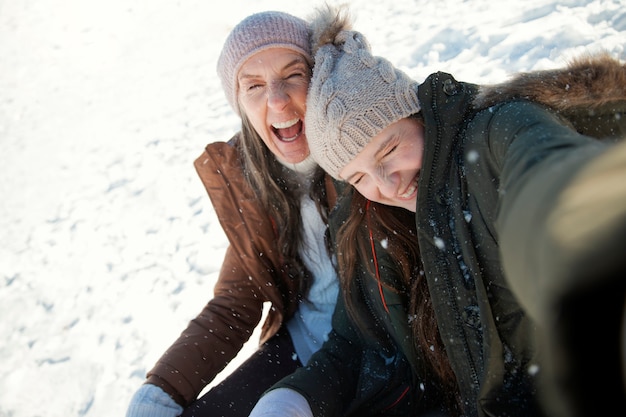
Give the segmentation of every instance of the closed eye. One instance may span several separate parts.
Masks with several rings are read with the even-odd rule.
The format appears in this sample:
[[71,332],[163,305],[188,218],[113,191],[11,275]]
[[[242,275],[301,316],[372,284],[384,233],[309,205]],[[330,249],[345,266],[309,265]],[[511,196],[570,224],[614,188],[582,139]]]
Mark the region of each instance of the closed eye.
[[363,174],[359,174],[361,175],[354,176],[351,182],[352,185],[358,185],[364,177],[364,175]]
[[262,87],[262,84],[249,84],[251,85],[247,85],[245,88],[246,91],[250,91]]
[[308,76],[308,74],[301,72],[296,72],[291,74],[286,78],[296,78]]
[[264,86],[265,84],[264,82],[258,81],[252,79],[248,79],[245,83],[240,81],[240,90],[244,92],[249,92],[260,88]]
[[393,153],[398,147],[397,143],[396,145],[393,145],[383,156],[383,158]]

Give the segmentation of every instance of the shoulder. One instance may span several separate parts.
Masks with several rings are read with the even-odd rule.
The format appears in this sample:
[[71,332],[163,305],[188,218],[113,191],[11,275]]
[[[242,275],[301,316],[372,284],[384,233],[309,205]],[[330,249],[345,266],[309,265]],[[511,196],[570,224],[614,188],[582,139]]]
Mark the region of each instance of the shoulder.
[[506,154],[511,144],[517,143],[526,151],[538,151],[561,141],[569,141],[579,136],[569,121],[557,112],[542,104],[522,99],[503,102],[477,112],[468,123],[464,138],[465,146],[478,142],[478,147],[486,146],[492,156],[500,155],[502,157]]
[[558,112],[543,104],[523,99],[518,99],[496,104],[488,109],[484,109],[477,113],[476,119],[485,118],[487,125],[485,128],[491,131],[498,130],[513,135],[520,131],[526,131],[530,129],[540,132],[544,132],[543,136],[550,134],[549,126],[553,126],[561,128],[566,127],[573,135],[574,130],[570,122]]
[[237,132],[228,142],[220,141],[213,142],[208,144],[200,155],[194,160],[194,165],[198,173],[201,177],[215,173],[218,171],[234,169],[236,171],[241,172],[242,168],[242,164],[239,152],[238,143],[241,132]]
[[200,155],[195,159],[194,164],[196,171],[215,206],[221,206],[226,204],[226,202],[236,198],[237,201],[232,200],[232,204],[240,204],[244,201],[250,202],[255,199],[254,192],[248,185],[245,179],[243,165],[239,148],[237,144],[240,133],[236,133],[228,142],[219,141],[208,144]]

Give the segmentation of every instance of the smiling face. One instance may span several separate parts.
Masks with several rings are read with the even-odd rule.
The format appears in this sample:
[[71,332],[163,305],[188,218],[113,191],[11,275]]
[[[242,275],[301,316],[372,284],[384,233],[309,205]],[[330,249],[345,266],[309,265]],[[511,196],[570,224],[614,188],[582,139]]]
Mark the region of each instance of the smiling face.
[[403,208],[416,212],[418,178],[421,167],[424,143],[424,129],[422,124],[414,118],[405,118],[388,126],[370,141],[355,158],[342,169],[339,174],[342,179],[349,182],[367,199],[384,204]]
[[240,106],[254,128],[272,153],[282,162],[293,164],[301,162],[309,156],[309,148],[304,129],[304,120],[307,92],[312,72],[303,56],[291,50],[283,48],[271,48],[255,54],[243,64],[238,74],[238,97]]

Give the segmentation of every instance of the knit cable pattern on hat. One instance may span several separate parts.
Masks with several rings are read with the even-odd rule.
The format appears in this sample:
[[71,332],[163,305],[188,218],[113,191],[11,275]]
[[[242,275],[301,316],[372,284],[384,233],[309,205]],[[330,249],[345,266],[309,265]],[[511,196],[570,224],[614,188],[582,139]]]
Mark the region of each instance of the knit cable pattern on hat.
[[321,167],[336,179],[340,179],[339,172],[381,131],[392,123],[416,113],[420,110],[417,94],[418,83],[396,68],[384,58],[372,56],[369,44],[361,33],[354,31],[341,31],[335,37],[333,43],[327,43],[319,47],[315,56],[315,64],[307,101],[307,110],[305,120],[307,137],[311,154]]

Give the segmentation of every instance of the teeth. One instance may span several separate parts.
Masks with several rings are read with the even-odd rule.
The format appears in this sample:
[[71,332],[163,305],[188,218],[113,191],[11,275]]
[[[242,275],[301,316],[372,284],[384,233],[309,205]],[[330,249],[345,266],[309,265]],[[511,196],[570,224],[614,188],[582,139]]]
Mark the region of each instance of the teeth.
[[294,125],[299,122],[300,118],[296,118],[291,120],[283,122],[273,123],[272,126],[277,129],[283,129],[288,128]]
[[412,195],[416,188],[416,187],[417,186],[413,185],[409,187],[406,192],[401,195],[400,197],[405,198],[410,197],[408,196]]
[[411,196],[415,191],[417,187],[417,179],[415,179],[409,188],[401,195],[399,196],[402,198],[407,198]]
[[299,133],[294,136],[289,138],[284,137],[280,139],[284,142],[289,142],[293,141],[300,136],[300,133]]

